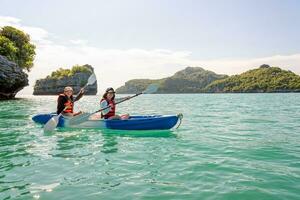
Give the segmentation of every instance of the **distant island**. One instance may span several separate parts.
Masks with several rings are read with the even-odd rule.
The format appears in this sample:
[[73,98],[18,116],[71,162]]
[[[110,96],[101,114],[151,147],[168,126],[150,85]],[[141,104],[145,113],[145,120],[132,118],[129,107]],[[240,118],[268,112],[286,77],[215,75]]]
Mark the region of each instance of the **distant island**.
[[239,75],[231,76],[222,80],[215,81],[206,87],[203,91],[213,93],[219,92],[226,93],[262,93],[269,92],[267,93],[278,92],[300,92],[300,76],[290,71],[283,70],[278,67],[271,67],[268,65],[263,65],[256,69],[250,70]]
[[223,75],[217,74],[211,71],[205,70],[200,67],[188,67],[183,70],[176,72],[173,76],[166,78],[154,80],[146,79],[137,79],[131,80],[126,82],[124,86],[117,88],[116,93],[126,93],[130,94],[133,93],[137,93],[144,90],[149,84],[153,83],[157,83],[159,86],[157,93],[197,93],[202,92],[203,88],[204,88],[213,82],[217,80],[221,80],[227,78],[227,75]]
[[144,90],[150,83],[156,83],[160,86],[157,93],[261,93],[284,92],[300,92],[300,76],[290,71],[280,69],[279,67],[270,67],[269,65],[263,64],[259,68],[247,71],[239,75],[228,76],[226,75],[220,75],[210,71],[205,70],[200,67],[188,67],[181,71],[175,73],[173,76],[161,79],[154,80],[146,79],[136,79],[128,81],[121,87],[116,90],[119,93],[129,93],[127,94],[137,93]]
[[[88,79],[93,72],[94,68],[90,65],[86,64],[87,65],[81,65],[83,66],[77,65],[74,66],[70,69],[63,69],[61,68],[56,71],[52,72],[51,75],[47,76],[46,78],[37,80],[34,86],[33,96],[34,95],[56,95],[60,93],[63,93],[64,87],[69,86],[73,87],[74,92],[75,94],[79,92],[80,88],[84,86],[87,82]],[[85,95],[96,95],[97,91],[97,80],[93,85],[89,85],[86,89]]]

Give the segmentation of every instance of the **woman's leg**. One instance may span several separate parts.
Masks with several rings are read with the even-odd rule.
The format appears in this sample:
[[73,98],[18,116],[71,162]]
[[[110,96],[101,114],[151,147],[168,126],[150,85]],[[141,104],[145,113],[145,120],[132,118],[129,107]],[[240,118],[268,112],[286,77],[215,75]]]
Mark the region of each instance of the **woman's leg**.
[[130,117],[129,114],[124,114],[120,116],[122,120],[130,119],[128,118]]
[[69,117],[73,117],[73,113],[64,113],[61,115]]
[[97,113],[93,115],[89,118],[92,120],[100,120],[101,118],[101,114],[100,114]]
[[119,116],[121,115],[115,115],[109,118],[110,119],[123,120],[125,120],[129,118],[129,114],[122,114],[124,115]]
[[118,120],[122,118],[118,115],[115,115],[107,119],[114,120]]

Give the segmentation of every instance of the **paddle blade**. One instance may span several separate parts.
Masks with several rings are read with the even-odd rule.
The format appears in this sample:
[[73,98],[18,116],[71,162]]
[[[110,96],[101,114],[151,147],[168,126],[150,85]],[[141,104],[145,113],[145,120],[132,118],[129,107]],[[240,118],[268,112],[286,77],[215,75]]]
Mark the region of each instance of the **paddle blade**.
[[151,94],[156,92],[158,88],[158,84],[150,84],[146,89],[146,90],[141,93],[145,94]]
[[47,132],[53,131],[56,127],[58,123],[60,115],[59,116],[55,116],[50,119],[44,126],[44,131]]
[[81,114],[71,118],[69,121],[69,125],[75,125],[85,122],[89,120],[89,117],[93,114],[87,113],[83,113]]
[[90,85],[94,84],[97,79],[96,80],[96,76],[93,72],[93,74],[90,75],[92,76],[90,76],[86,85]]

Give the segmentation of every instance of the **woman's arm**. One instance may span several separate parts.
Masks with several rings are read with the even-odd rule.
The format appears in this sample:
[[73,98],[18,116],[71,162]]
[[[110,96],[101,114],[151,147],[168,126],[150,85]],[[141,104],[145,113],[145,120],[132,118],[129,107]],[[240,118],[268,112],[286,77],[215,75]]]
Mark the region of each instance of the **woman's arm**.
[[65,109],[64,102],[65,104],[64,100],[64,97],[60,96],[59,95],[57,102],[57,114],[59,114]]
[[83,88],[79,91],[81,92],[75,97],[73,102],[78,101],[81,97],[82,99],[82,97],[84,93],[84,89]]
[[[100,108],[102,109],[107,107],[108,106],[108,102],[106,100],[102,100],[100,103]],[[109,112],[111,108],[110,107],[106,109],[102,111],[101,111],[103,115],[105,115]]]

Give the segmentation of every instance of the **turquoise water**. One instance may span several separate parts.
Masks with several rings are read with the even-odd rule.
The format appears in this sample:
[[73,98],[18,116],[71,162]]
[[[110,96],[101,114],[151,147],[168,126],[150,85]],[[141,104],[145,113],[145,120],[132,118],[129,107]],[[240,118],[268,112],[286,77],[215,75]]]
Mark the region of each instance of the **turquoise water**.
[[[170,114],[183,113],[184,117],[182,125],[178,130],[168,131],[136,131],[82,130],[59,129],[51,133],[43,133],[41,126],[32,122],[31,118],[34,114],[51,112],[55,110],[56,97],[43,97],[23,96],[17,100],[0,102],[0,199],[166,199],[279,199],[300,199],[300,94],[188,94],[183,95],[144,95],[119,105],[118,111],[134,114]],[[98,109],[98,96],[86,96],[77,103],[77,110],[93,111]]]

